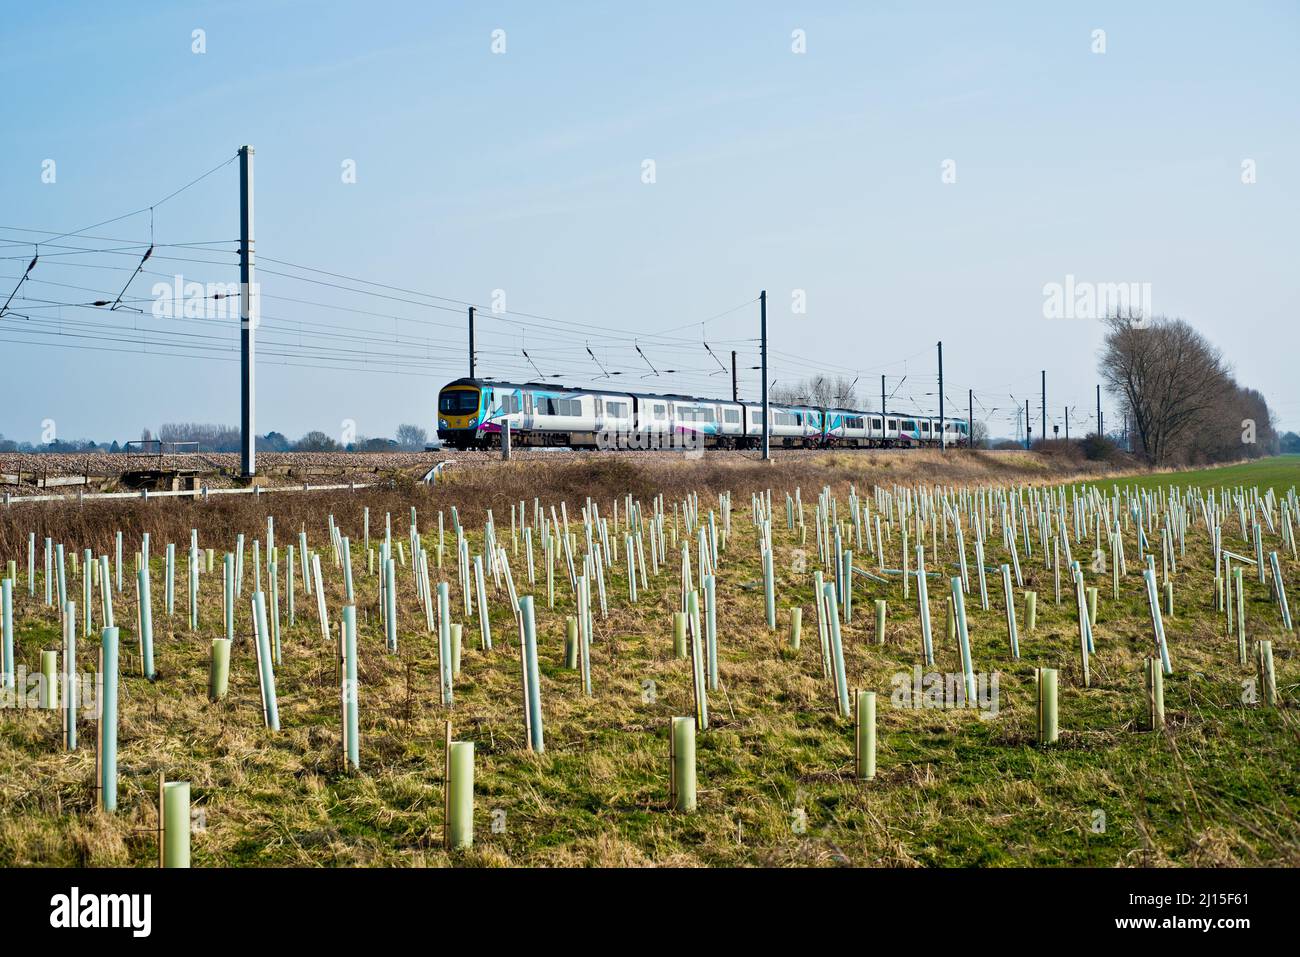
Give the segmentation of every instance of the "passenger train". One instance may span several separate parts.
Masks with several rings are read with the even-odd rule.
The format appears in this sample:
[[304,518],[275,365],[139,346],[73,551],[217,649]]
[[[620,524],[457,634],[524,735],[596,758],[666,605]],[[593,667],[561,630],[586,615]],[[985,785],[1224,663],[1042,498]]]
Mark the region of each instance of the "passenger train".
[[[460,378],[446,385],[439,394],[437,436],[455,449],[499,447],[508,422],[512,445],[584,448],[752,448],[762,445],[762,404],[679,395],[582,389],[543,383],[512,383],[476,378]],[[881,414],[845,409],[770,403],[770,446],[792,448],[825,448],[906,447],[940,444],[939,418],[898,413]],[[969,445],[969,425],[966,419],[943,419],[945,445]]]

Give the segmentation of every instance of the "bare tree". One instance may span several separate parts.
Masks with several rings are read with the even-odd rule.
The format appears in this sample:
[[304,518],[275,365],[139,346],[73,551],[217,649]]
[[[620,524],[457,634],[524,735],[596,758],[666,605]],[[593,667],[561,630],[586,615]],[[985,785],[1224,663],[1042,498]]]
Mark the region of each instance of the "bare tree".
[[396,440],[401,447],[409,449],[423,449],[427,442],[428,436],[426,430],[416,425],[410,424],[400,424],[396,433]]
[[819,374],[788,384],[778,384],[769,391],[769,400],[779,404],[808,405],[820,408],[843,408],[866,411],[868,407],[860,403],[856,388],[857,380],[842,376],[832,377]]
[[1161,465],[1171,462],[1191,444],[1195,429],[1204,428],[1226,413],[1225,405],[1234,388],[1220,352],[1185,321],[1160,317],[1146,320],[1117,316],[1107,319],[1108,331],[1100,357],[1100,374],[1107,388],[1129,416],[1136,434],[1136,449],[1154,464]]

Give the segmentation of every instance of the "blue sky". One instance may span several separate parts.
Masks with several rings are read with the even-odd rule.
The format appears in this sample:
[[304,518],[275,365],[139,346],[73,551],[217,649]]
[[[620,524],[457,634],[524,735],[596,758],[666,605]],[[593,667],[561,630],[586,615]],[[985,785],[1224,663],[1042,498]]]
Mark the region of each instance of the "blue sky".
[[[1154,311],[1187,318],[1222,349],[1242,383],[1264,391],[1281,426],[1300,427],[1294,380],[1300,93],[1300,12],[1295,4],[787,3],[257,3],[37,3],[8,10],[0,50],[6,119],[0,173],[0,297],[8,297],[40,237],[66,248],[48,249],[1,323],[0,434],[34,442],[51,419],[60,438],[128,439],[168,421],[239,422],[237,324],[216,317],[182,324],[149,316],[152,285],[178,272],[188,281],[235,282],[238,169],[233,163],[153,209],[154,242],[211,244],[159,250],[127,292],[145,314],[55,304],[117,297],[151,234],[147,212],[65,239],[56,235],[150,206],[250,143],[256,148],[256,249],[263,266],[257,430],[390,435],[401,421],[433,428],[437,388],[466,369],[463,303],[479,304],[480,374],[532,378],[524,352],[561,382],[728,395],[731,382],[701,344],[706,340],[725,365],[738,349],[742,395],[757,396],[757,291],[768,290],[772,378],[785,383],[818,371],[849,375],[877,403],[882,372],[898,406],[937,407],[933,343],[945,341],[946,393],[962,413],[971,387],[995,434],[1013,433],[1012,400],[1031,398],[1037,429],[1039,369],[1047,369],[1049,414],[1077,405],[1072,429],[1091,425],[1100,323],[1043,317],[1043,285],[1064,280],[1150,283]],[[296,265],[384,284],[365,287]],[[1242,184],[1242,161],[1253,160],[1257,182]],[[792,31],[805,31],[806,53],[792,52]],[[1095,29],[1105,30],[1106,52],[1092,53]],[[201,28],[207,52],[191,50]]]

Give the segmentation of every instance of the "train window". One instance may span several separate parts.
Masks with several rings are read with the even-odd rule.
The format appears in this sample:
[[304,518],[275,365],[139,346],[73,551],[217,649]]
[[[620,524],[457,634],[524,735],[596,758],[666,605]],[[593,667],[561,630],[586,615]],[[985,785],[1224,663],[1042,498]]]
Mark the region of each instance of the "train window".
[[755,426],[762,426],[762,416],[760,411],[751,411],[751,424]]
[[520,395],[506,395],[501,398],[500,411],[503,414],[509,414],[521,412],[521,406]]
[[477,412],[479,405],[479,392],[472,390],[452,390],[443,392],[439,399],[439,411],[445,414],[462,415]]
[[901,427],[902,431],[916,431],[916,424],[914,420],[902,420]]
[[724,417],[724,422],[730,424],[739,424],[740,420],[740,410],[729,408],[723,409]]
[[922,420],[921,425],[921,431],[929,433],[931,430],[931,422]]
[[875,431],[880,431],[882,428],[882,420],[879,418],[871,418],[871,429]]
[[576,399],[565,399],[550,398],[538,400],[543,414],[559,416],[581,416],[581,401]]
[[667,416],[667,409],[665,404],[659,403],[655,403],[653,406],[653,417],[657,420],[664,420]]
[[793,424],[799,425],[803,425],[803,418],[802,414],[797,413],[794,415],[795,423]]
[[846,424],[847,428],[858,430],[863,428],[864,421],[863,417],[847,417]]
[[893,431],[898,430],[899,426],[899,420],[894,418],[889,418],[887,421],[887,426],[888,430]]
[[617,418],[624,418],[627,416],[628,404],[624,402],[605,401],[605,410],[607,415]]
[[699,420],[708,423],[713,423],[715,420],[715,412],[713,408],[706,408],[708,407],[699,409]]

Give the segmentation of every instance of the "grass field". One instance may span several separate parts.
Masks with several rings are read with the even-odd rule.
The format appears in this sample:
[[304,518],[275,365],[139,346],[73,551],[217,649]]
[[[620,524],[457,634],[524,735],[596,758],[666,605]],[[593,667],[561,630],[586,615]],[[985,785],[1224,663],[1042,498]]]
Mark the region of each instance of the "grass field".
[[1108,488],[1114,482],[1122,487],[1131,485],[1143,489],[1196,487],[1206,489],[1222,487],[1232,489],[1238,486],[1258,487],[1261,493],[1270,487],[1279,496],[1292,486],[1300,486],[1300,455],[1282,455],[1246,463],[1217,467],[1155,473],[1080,484],[1094,484],[1101,488]]
[[[843,638],[849,686],[878,691],[878,777],[853,780],[853,724],[836,716],[833,686],[823,676],[811,588],[818,558],[812,521],[816,474],[770,471],[779,627],[766,628],[757,541],[747,490],[735,493],[731,535],[718,565],[719,690],[709,694],[710,727],[698,735],[699,810],[689,815],[668,810],[668,720],[693,713],[690,663],[673,655],[671,613],[680,607],[680,571],[672,508],[692,487],[642,475],[617,473],[649,510],[652,492],[664,492],[669,526],[668,564],[630,604],[624,566],[607,571],[608,618],[596,611],[590,698],[564,663],[565,617],[575,610],[566,577],[557,563],[555,608],[547,608],[544,572],[529,589],[522,542],[510,561],[520,593],[537,595],[545,753],[529,752],[523,730],[518,636],[504,591],[489,590],[494,650],[480,649],[477,620],[464,617],[451,546],[439,578],[451,580],[453,620],[465,622],[463,659],[451,711],[438,704],[437,641],[425,631],[409,567],[398,567],[399,651],[388,653],[377,615],[377,584],[356,547],[362,771],[341,768],[336,648],[322,640],[312,603],[297,586],[297,624],[282,629],[283,660],[276,670],[282,732],[263,729],[247,607],[254,573],[250,546],[274,513],[281,548],[303,527],[322,560],[331,622],[338,622],[344,589],[325,534],[328,513],[359,546],[362,505],[370,505],[372,537],[392,515],[394,542],[405,541],[412,504],[433,566],[439,511],[458,501],[474,554],[481,550],[484,512],[464,488],[408,489],[386,494],[248,501],[218,518],[182,502],[105,515],[125,530],[130,554],[141,530],[154,529],[152,576],[158,680],[142,679],[136,647],[134,589],[113,595],[123,643],[119,812],[94,809],[94,724],[83,720],[79,750],[63,752],[57,713],[25,710],[0,713],[0,865],[156,866],[156,776],[189,781],[201,825],[193,835],[194,866],[587,865],[1296,865],[1300,859],[1296,646],[1265,586],[1246,575],[1248,632],[1273,639],[1281,707],[1250,704],[1242,683],[1254,678],[1214,610],[1208,538],[1199,524],[1189,531],[1175,582],[1175,613],[1166,623],[1174,671],[1165,684],[1167,729],[1147,732],[1140,663],[1155,647],[1131,529],[1124,540],[1131,562],[1115,601],[1108,573],[1091,569],[1089,540],[1075,545],[1089,583],[1101,589],[1091,687],[1083,688],[1074,602],[1068,587],[1059,606],[1038,545],[1020,558],[1027,588],[1038,590],[1038,628],[1025,633],[1023,589],[1016,589],[1021,657],[1010,657],[999,574],[989,571],[989,610],[981,610],[975,567],[967,603],[974,669],[998,680],[997,712],[899,707],[890,695],[921,662],[917,604],[894,574],[885,585],[860,576]],[[220,571],[202,578],[200,632],[188,632],[181,573],[175,616],[164,614],[161,552],[169,539],[183,552],[191,525],[220,558],[239,529],[248,539],[228,698],[213,704],[206,697],[209,639],[220,634]],[[443,734],[447,719],[477,750],[475,846],[468,851],[443,851]],[[34,669],[41,650],[59,646],[58,614],[27,595],[25,550],[9,548],[20,570],[15,592],[18,664]],[[944,629],[948,577],[956,572],[955,538],[935,531],[943,574],[929,578],[937,671],[960,672],[957,648]],[[1034,667],[1060,668],[1060,742],[1047,748],[1035,744]],[[71,509],[44,512],[34,531],[105,551],[105,530]],[[1294,484],[1295,458],[1215,471],[1210,483]],[[527,478],[544,505],[565,499],[574,521],[582,498],[576,477],[534,468]],[[807,540],[786,525],[784,494],[798,483],[806,506]],[[803,644],[798,654],[787,648],[788,608],[803,607]],[[885,568],[901,566],[901,530],[886,525]],[[889,601],[885,643],[876,644],[872,599]],[[846,518],[848,486],[832,463],[823,467]],[[505,496],[493,500],[499,541],[511,548]],[[703,511],[718,510],[716,490],[693,472]],[[1281,563],[1295,609],[1300,568],[1287,554]],[[1007,561],[1000,534],[988,536],[986,564]],[[95,642],[81,636],[79,670],[93,670]],[[855,567],[880,575],[879,560],[856,548]],[[599,494],[601,514],[612,519],[613,495]],[[1243,548],[1230,524],[1224,546]],[[1166,485],[1201,481],[1179,472]]]

